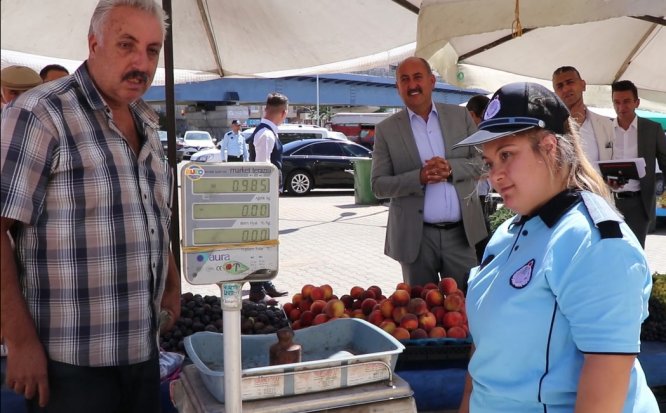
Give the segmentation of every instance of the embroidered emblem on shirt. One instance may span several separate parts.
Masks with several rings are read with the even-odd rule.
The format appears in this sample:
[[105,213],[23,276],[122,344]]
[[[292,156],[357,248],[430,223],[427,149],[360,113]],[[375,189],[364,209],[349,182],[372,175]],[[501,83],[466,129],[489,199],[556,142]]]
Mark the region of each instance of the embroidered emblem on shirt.
[[536,260],[532,259],[529,261],[515,272],[510,279],[510,284],[512,287],[520,289],[526,286],[531,280],[535,261]]
[[488,104],[484,114],[484,120],[486,120],[492,118],[500,111],[501,107],[500,101],[499,101],[498,97],[496,97]]

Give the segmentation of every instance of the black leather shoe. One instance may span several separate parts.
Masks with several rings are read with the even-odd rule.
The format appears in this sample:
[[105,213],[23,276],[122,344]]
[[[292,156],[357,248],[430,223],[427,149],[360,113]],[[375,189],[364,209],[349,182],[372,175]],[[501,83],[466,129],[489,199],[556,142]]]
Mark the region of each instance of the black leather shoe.
[[289,293],[286,291],[278,291],[275,286],[272,282],[269,281],[264,283],[263,288],[266,294],[273,298],[285,296]]
[[263,300],[266,296],[266,294],[263,288],[259,289],[251,289],[249,293],[249,300],[255,302],[259,302]]

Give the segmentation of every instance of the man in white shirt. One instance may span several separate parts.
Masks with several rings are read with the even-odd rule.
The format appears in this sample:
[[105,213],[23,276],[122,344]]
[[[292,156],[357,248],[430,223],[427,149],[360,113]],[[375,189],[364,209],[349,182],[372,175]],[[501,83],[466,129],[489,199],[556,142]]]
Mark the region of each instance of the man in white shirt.
[[223,137],[220,147],[222,154],[222,159],[226,162],[241,162],[248,161],[249,157],[249,152],[247,149],[247,145],[244,138],[240,132],[240,120],[234,119],[231,123],[231,130],[226,133]]
[[660,124],[637,116],[635,112],[640,103],[636,86],[630,81],[624,80],[613,83],[611,87],[613,104],[617,117],[612,123],[614,131],[611,159],[623,159],[644,158],[646,168],[646,175],[638,180],[629,179],[626,183],[608,183],[613,190],[616,206],[623,215],[627,224],[632,230],[643,247],[651,220],[655,219],[656,201],[655,185],[656,173],[655,159],[662,170],[666,170],[666,138]]
[[593,164],[598,161],[611,159],[613,135],[611,119],[595,113],[589,110],[584,103],[583,93],[586,89],[586,82],[581,78],[577,69],[571,66],[562,66],[554,71],[552,78],[553,88],[555,92],[568,108],[572,117],[580,126],[581,145],[589,161]]
[[[280,172],[279,185],[281,193],[283,187],[281,170],[282,168],[282,145],[279,139],[278,132],[278,125],[282,124],[285,120],[288,112],[288,98],[282,94],[274,92],[268,95],[263,117],[248,140],[249,152],[249,160],[253,162],[270,162],[277,167]],[[287,296],[287,291],[279,291],[271,281],[266,282],[251,282],[249,299],[253,301],[259,301],[264,299],[267,294],[271,297]]]

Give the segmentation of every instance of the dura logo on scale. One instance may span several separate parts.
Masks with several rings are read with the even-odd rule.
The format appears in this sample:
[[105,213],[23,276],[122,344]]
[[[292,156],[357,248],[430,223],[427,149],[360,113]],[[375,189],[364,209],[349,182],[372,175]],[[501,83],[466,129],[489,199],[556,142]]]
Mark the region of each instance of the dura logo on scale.
[[237,164],[223,163],[187,163],[181,173],[182,260],[185,277],[192,284],[211,284],[220,282],[269,280],[275,277],[278,271],[278,184],[279,174],[277,168],[268,163]]

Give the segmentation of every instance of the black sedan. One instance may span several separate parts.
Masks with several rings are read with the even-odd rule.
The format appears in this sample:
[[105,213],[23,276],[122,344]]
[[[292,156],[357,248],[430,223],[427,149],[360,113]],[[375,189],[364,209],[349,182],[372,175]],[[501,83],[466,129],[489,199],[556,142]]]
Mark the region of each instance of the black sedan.
[[327,139],[305,139],[284,144],[282,173],[284,178],[284,189],[289,193],[295,195],[304,195],[315,188],[354,188],[353,161],[358,160],[371,160],[371,151],[360,145],[347,141],[342,141]]

